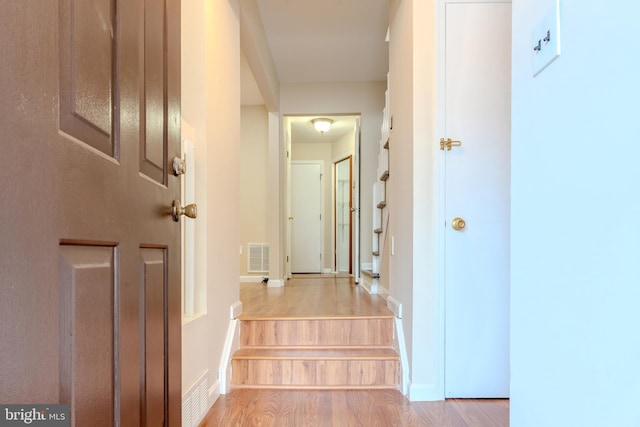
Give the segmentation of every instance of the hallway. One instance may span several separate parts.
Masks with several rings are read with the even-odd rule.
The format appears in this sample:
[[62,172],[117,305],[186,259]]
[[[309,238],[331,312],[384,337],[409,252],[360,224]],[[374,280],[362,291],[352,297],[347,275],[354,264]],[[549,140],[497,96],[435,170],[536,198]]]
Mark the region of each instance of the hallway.
[[[200,426],[385,426],[494,427],[509,426],[509,400],[467,399],[457,399],[435,402],[410,402],[397,390],[351,389],[321,390],[277,390],[265,388],[261,389],[233,389],[229,394],[220,396]],[[333,275],[295,275],[283,288],[270,288],[260,283],[242,283],[239,289],[244,311],[242,319],[262,318],[279,319],[309,319],[327,316],[349,318],[357,318],[363,316],[387,316],[392,313],[386,308],[386,300],[376,295],[370,295],[349,277],[337,277]]]

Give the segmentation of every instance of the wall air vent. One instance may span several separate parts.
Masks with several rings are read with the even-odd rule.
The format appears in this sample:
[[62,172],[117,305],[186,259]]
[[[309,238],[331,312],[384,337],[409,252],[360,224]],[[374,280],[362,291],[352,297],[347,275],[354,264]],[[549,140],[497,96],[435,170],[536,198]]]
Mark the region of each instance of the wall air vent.
[[248,243],[248,273],[264,273],[269,271],[269,245],[266,243]]

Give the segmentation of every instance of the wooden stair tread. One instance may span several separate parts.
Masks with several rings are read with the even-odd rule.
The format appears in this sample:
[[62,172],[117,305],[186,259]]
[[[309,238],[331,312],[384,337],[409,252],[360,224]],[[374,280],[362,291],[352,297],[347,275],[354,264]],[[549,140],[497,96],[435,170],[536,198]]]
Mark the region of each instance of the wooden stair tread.
[[388,314],[368,315],[324,315],[296,316],[274,315],[273,316],[267,315],[253,315],[249,314],[247,315],[243,314],[237,317],[239,321],[256,321],[267,320],[271,321],[276,320],[288,321],[309,320],[316,320],[320,321],[327,320],[334,320],[338,321],[349,320],[383,319],[392,319],[395,317],[390,310]]
[[233,356],[233,360],[336,360],[398,360],[400,355],[392,348],[379,347],[367,348],[308,348],[278,347],[276,348],[242,348],[235,352]]
[[297,384],[291,385],[280,384],[260,385],[242,384],[240,385],[234,384],[231,389],[247,389],[266,390],[270,389],[279,390],[399,390],[400,388],[398,384],[382,385],[373,385],[369,384],[363,385],[351,385],[347,384],[335,385],[301,385]]

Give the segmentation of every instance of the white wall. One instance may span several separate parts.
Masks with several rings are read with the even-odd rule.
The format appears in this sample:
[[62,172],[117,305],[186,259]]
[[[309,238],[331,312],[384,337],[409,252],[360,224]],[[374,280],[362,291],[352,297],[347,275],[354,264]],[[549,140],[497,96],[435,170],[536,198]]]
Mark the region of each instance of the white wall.
[[[354,155],[355,147],[355,135],[353,131],[344,135],[331,143],[332,156],[332,160],[334,163]],[[355,119],[354,121],[354,127],[355,125]]]
[[410,400],[434,400],[443,398],[441,325],[438,321],[440,291],[436,285],[435,230],[435,156],[437,152],[434,135],[435,105],[434,83],[435,79],[435,0],[395,0],[390,2],[390,113],[393,117],[393,129],[389,143],[390,161],[389,178],[387,182],[387,196],[390,215],[388,237],[394,241],[395,255],[390,255],[389,242],[384,256],[383,269],[388,264],[388,283],[384,269],[382,286],[388,288],[390,294],[403,304],[403,324],[409,360],[411,385]]
[[640,272],[638,265],[640,202],[638,195],[640,144],[638,101],[640,97],[638,31],[640,2],[629,0],[619,2],[568,0],[561,1],[562,55],[536,78],[532,78],[531,31],[553,1],[549,0],[513,0],[512,193],[511,358],[511,425],[516,426],[640,426],[640,309]]
[[229,321],[229,307],[239,298],[238,269],[239,216],[239,195],[240,100],[239,81],[240,77],[239,22],[238,0],[211,1],[201,0],[182,1],[182,116],[195,130],[195,144],[197,156],[199,216],[197,220],[196,263],[196,281],[206,281],[207,313],[183,325],[182,348],[183,360],[182,383],[183,392],[187,391],[198,377],[209,370],[210,402],[216,397],[217,371]]
[[361,262],[370,264],[372,257],[372,214],[370,213],[372,204],[372,186],[376,179],[377,158],[380,138],[380,130],[384,105],[384,93],[386,89],[386,82],[372,82],[368,83],[331,83],[287,84],[281,86],[280,98],[281,114],[286,115],[302,114],[307,115],[326,115],[346,113],[361,114],[362,118],[361,127],[361,234],[360,240],[361,256]]
[[270,240],[267,226],[268,190],[267,170],[268,166],[268,113],[264,105],[261,106],[242,106],[241,111],[240,186],[240,243],[243,247],[243,251],[240,257],[240,276],[251,275],[268,276],[268,272],[264,273],[248,273],[248,252],[247,243],[266,243]]

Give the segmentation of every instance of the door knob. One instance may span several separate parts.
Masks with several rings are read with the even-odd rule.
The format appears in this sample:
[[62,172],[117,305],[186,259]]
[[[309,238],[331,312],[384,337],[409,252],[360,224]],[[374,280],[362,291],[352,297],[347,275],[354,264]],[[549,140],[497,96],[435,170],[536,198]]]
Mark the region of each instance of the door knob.
[[462,142],[460,141],[455,141],[450,138],[445,139],[441,137],[440,142],[440,150],[444,150],[446,147],[447,151],[451,151],[452,147],[457,147],[462,146]]
[[454,230],[459,231],[465,228],[466,224],[464,220],[462,218],[456,217],[452,220],[452,221],[451,225]]
[[172,206],[172,217],[175,222],[179,222],[181,214],[194,219],[197,217],[197,204],[190,204],[186,206],[182,207],[180,202],[178,199],[174,199]]

